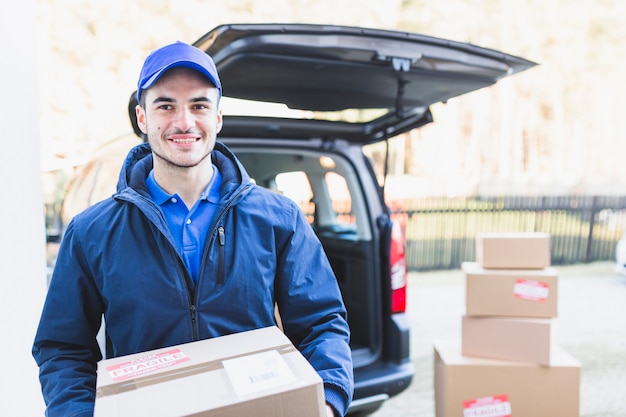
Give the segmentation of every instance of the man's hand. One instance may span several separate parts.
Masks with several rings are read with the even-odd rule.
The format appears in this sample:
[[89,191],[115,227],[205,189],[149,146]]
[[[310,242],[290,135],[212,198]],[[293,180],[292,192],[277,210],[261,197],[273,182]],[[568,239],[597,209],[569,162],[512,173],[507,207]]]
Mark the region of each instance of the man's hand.
[[328,404],[326,404],[326,416],[329,417],[336,417],[333,408]]

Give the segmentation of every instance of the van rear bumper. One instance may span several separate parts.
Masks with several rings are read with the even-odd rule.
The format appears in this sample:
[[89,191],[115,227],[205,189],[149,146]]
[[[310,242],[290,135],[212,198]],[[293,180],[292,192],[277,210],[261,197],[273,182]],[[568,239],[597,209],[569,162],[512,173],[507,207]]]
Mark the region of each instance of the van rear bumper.
[[355,388],[353,401],[349,408],[349,412],[354,412],[364,410],[376,410],[383,402],[407,389],[411,383],[415,372],[413,363],[407,358],[406,362],[400,363],[376,363],[364,368],[355,370]]

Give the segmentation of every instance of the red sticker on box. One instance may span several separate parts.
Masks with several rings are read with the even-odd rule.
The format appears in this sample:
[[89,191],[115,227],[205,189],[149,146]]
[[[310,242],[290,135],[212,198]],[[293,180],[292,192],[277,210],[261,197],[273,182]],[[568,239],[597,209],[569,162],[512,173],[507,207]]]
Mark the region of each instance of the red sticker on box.
[[110,366],[106,368],[113,381],[118,382],[137,377],[143,375],[190,360],[180,349],[172,349],[166,351],[153,354],[129,361]]
[[467,401],[464,402],[463,417],[511,417],[511,406],[509,401],[507,395],[500,395],[494,396],[480,398]]
[[515,297],[520,298],[525,300],[536,301],[546,301],[548,297],[549,293],[549,287],[547,283],[531,280],[521,279],[517,279],[517,280],[514,286],[514,293]]

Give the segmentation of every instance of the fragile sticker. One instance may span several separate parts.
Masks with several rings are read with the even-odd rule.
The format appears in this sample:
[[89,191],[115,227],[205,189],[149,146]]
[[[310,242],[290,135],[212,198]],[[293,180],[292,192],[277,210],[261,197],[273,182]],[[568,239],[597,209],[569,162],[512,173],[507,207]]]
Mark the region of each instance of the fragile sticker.
[[134,378],[140,376],[190,360],[180,349],[176,348],[162,352],[152,354],[132,360],[107,367],[106,370],[114,381],[118,382]]
[[492,396],[479,398],[467,401],[464,402],[463,411],[463,417],[511,417],[511,406],[509,401],[507,395],[498,395],[496,396]]
[[547,283],[533,280],[522,279],[518,279],[514,286],[514,293],[515,297],[526,300],[535,301],[546,301],[549,295],[549,287]]
[[238,396],[243,396],[289,384],[296,381],[296,377],[285,361],[276,350],[272,350],[242,357],[223,361],[223,365],[235,391]]

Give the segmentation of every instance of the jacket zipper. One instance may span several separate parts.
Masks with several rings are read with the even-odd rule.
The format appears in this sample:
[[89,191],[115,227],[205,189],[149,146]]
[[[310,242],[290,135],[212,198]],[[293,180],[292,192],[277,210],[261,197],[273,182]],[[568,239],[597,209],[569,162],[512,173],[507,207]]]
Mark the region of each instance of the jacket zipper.
[[224,273],[224,263],[225,241],[225,235],[223,226],[219,226],[218,229],[218,262],[217,281],[217,285],[223,285],[225,280]]
[[190,302],[190,310],[191,322],[193,339],[194,341],[198,340],[198,336],[196,328],[196,318],[197,320],[196,308],[195,304],[194,304]]

